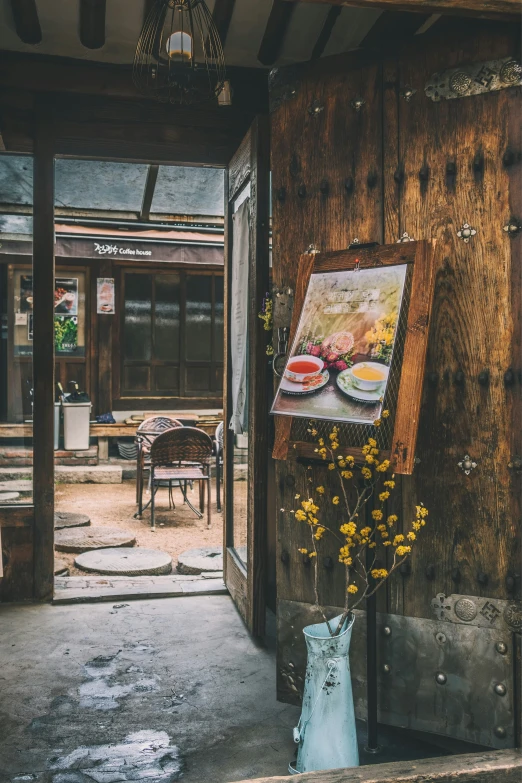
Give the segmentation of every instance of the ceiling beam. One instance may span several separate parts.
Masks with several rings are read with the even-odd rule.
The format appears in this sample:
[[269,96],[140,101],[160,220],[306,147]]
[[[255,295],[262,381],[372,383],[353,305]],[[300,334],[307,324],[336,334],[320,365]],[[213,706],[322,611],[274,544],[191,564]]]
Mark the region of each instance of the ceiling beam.
[[[55,223],[70,220],[78,221],[84,219],[90,222],[99,221],[116,221],[126,223],[136,223],[140,221],[140,215],[136,212],[112,210],[86,209],[80,209],[72,207],[63,207],[55,206]],[[220,216],[190,215],[163,213],[150,213],[148,220],[155,223],[197,224],[206,227],[218,227],[223,224],[224,218]],[[0,203],[0,215],[15,216],[33,216],[33,205]],[[184,227],[176,226],[184,231]]]
[[375,22],[359,45],[360,48],[367,49],[372,49],[380,51],[386,51],[390,49],[395,49],[401,44],[415,35],[430,17],[429,13],[422,15],[417,13],[385,11],[381,15]]
[[[142,105],[149,104],[153,113],[163,104],[147,98],[137,91],[132,81],[131,66],[122,66],[69,58],[13,52],[2,52],[0,59],[0,99],[3,87],[11,93],[18,106],[24,95],[29,98],[31,93],[44,92],[48,93],[59,92],[74,95],[95,95],[110,98],[130,99]],[[245,68],[228,66],[227,77],[231,82],[234,93],[234,106],[220,107],[216,106],[206,107],[170,107],[170,111],[182,117],[195,112],[200,115],[207,114],[220,120],[243,111],[253,115],[268,113],[268,90],[266,70],[259,68]],[[147,121],[146,111],[143,120]]]
[[[520,18],[520,0],[304,0],[309,2],[352,7],[380,9],[399,12],[407,11],[416,13],[431,14],[439,13],[449,15],[466,16],[473,16],[482,18],[502,20]],[[301,0],[281,0],[292,5]]]
[[338,18],[342,11],[342,6],[336,6],[332,5],[328,12],[327,16],[313,49],[310,60],[315,60],[322,56]]
[[285,36],[293,13],[295,9],[295,3],[282,0],[273,0],[272,6],[258,54],[257,58],[263,65],[270,66],[274,64],[280,55]]
[[106,0],[80,0],[80,40],[83,46],[90,49],[98,49],[104,46],[105,40]]
[[227,36],[235,5],[235,0],[215,0],[212,16],[218,32],[223,49],[225,46]]
[[42,38],[42,34],[36,4],[36,0],[10,0],[10,3],[16,31],[18,36],[23,43],[35,45],[41,42]]
[[149,220],[153,198],[157,180],[159,170],[159,166],[156,164],[151,164],[148,168],[147,176],[143,196],[139,219],[143,221]]

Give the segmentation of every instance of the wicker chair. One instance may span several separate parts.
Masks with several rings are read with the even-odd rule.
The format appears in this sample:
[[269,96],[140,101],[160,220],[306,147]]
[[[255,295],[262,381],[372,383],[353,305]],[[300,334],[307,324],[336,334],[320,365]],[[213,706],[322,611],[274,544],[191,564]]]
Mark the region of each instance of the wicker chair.
[[221,421],[216,428],[214,440],[214,451],[216,463],[215,465],[216,479],[216,503],[218,512],[222,510],[221,501],[221,485],[223,469],[224,441],[224,425]]
[[136,503],[138,506],[138,511],[135,516],[137,519],[141,519],[143,511],[143,494],[145,474],[150,471],[150,448],[155,439],[162,433],[171,429],[178,428],[183,426],[179,420],[164,416],[158,416],[145,419],[139,426],[136,433],[136,442],[138,447],[137,462],[136,489]]
[[[202,430],[190,427],[182,427],[169,430],[157,436],[153,442],[150,451],[151,509],[151,528],[155,530],[155,497],[157,490],[161,483],[168,482],[170,495],[173,480],[178,482],[184,496],[184,500],[199,518],[203,518],[204,504],[204,484],[207,483],[207,527],[211,527],[211,473],[210,469],[212,453],[212,442],[210,437]],[[200,491],[200,512],[191,504],[187,496],[187,483],[199,481]]]

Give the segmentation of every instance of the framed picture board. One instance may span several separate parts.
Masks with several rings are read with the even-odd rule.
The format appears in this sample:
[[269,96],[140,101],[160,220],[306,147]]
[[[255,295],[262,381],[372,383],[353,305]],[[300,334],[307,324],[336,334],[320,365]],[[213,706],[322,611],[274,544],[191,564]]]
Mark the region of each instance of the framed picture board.
[[363,459],[362,448],[370,435],[378,438],[382,454],[390,460],[395,473],[409,474],[413,472],[434,282],[433,259],[435,241],[420,241],[304,255],[300,258],[297,279],[287,362],[271,411],[276,416],[274,458],[286,459],[291,451],[296,458],[317,459],[317,437],[329,434],[333,422],[338,428],[341,447],[345,453]]

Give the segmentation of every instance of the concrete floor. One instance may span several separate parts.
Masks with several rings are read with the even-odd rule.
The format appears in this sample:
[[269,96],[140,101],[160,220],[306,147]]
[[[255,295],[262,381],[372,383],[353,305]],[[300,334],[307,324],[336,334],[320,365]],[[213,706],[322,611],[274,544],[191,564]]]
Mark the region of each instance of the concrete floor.
[[0,783],[111,783],[122,780],[145,780],[150,783],[171,783],[181,777],[188,783],[224,783],[263,776],[284,775],[295,751],[291,730],[298,720],[298,708],[275,702],[275,651],[256,645],[250,638],[228,595],[133,601],[126,605],[98,604],[55,606],[0,606]]

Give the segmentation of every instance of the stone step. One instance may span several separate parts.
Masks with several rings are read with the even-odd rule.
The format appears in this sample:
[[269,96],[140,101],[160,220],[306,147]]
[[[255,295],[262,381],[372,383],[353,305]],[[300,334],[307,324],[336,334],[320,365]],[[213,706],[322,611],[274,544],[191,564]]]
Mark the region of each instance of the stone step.
[[31,480],[15,480],[11,481],[0,481],[0,492],[16,492],[21,493],[32,494],[33,486]]
[[102,577],[55,577],[55,585],[54,604],[132,600],[159,598],[205,595],[227,594],[227,589],[220,576],[212,579],[177,575],[169,576],[160,576],[120,577],[116,576]]
[[[71,466],[63,466],[59,465],[55,467],[55,482],[67,484],[86,483],[113,484],[118,484],[122,483],[123,472],[121,466],[117,465]],[[4,467],[0,469],[0,483],[8,481],[21,481],[32,478],[32,468],[28,467],[14,467],[6,468]]]

